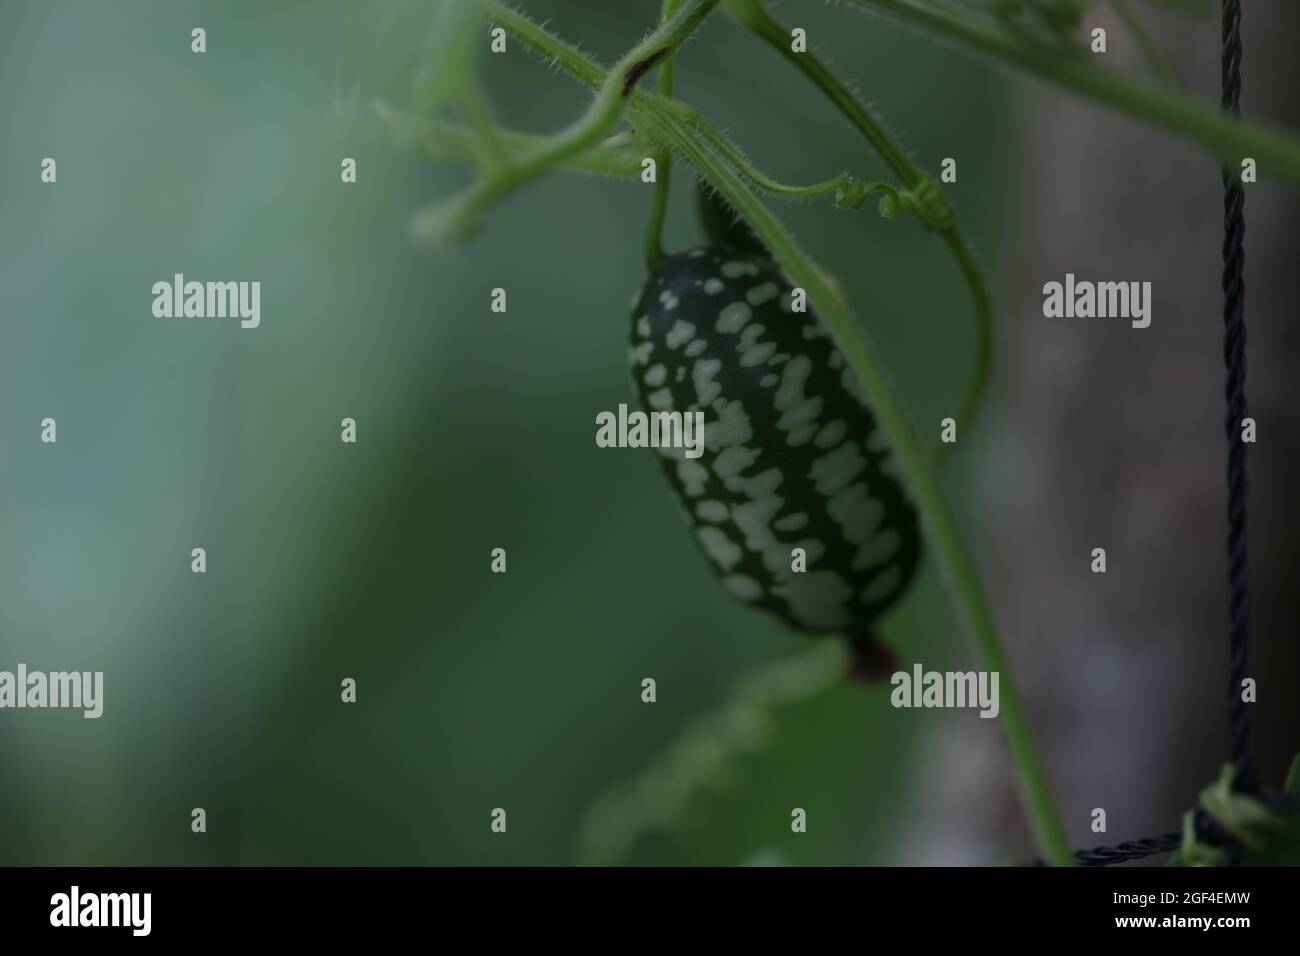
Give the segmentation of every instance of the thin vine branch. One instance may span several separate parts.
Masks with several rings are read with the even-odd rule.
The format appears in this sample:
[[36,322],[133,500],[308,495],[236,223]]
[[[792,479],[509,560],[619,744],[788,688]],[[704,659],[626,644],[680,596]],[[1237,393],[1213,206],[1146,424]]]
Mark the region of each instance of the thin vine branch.
[[659,25],[620,59],[599,84],[596,95],[586,112],[565,129],[541,140],[530,150],[482,178],[458,195],[418,216],[413,227],[417,235],[433,238],[462,238],[472,233],[484,211],[557,165],[594,146],[617,125],[639,80],[671,52],[685,43],[721,0],[689,0],[675,16]]
[[[971,633],[986,668],[1001,673],[1001,720],[1024,800],[1043,855],[1054,864],[1068,866],[1072,861],[1072,852],[1033,743],[1026,716],[977,574],[950,509],[875,350],[847,308],[840,303],[813,262],[799,248],[793,238],[751,190],[739,173],[681,121],[672,101],[637,89],[627,100],[639,130],[645,128],[668,143],[729,201],[760,237],[793,280],[803,287],[860,381],[879,423],[888,435],[925,530],[966,628]],[[595,87],[610,83],[610,75],[573,48],[498,0],[477,0],[482,10],[519,40],[560,65],[575,64],[574,73]]]
[[1019,40],[991,19],[912,0],[847,0],[850,4],[953,41],[962,47],[1003,64],[1028,73],[1199,144],[1220,161],[1236,165],[1246,156],[1300,185],[1300,142],[1293,135],[1251,122],[1230,118],[1177,92],[1140,85],[1107,68],[1101,67],[1087,53],[1074,56]]
[[[938,233],[957,264],[970,293],[975,308],[976,330],[976,357],[973,375],[956,418],[963,427],[974,420],[987,385],[992,354],[992,308],[988,290],[970,247],[957,228],[956,213],[934,181],[909,157],[867,105],[813,51],[794,53],[789,43],[790,31],[768,13],[761,0],[724,0],[724,9],[732,19],[756,35],[791,63],[828,97],[912,193],[922,199],[916,207],[926,225]],[[951,445],[936,443],[938,453],[947,450]]]
[[[755,165],[736,144],[716,131],[691,104],[671,99],[669,105],[681,123],[693,129],[702,139],[759,190],[784,199],[809,199],[831,194],[836,197],[836,204],[848,208],[858,208],[873,191],[884,189],[892,193],[895,201],[900,201],[896,190],[884,183],[862,183],[846,171],[829,180],[807,185],[788,185],[775,180]],[[892,219],[901,208],[888,214]]]
[[[373,106],[398,143],[407,148],[415,148],[431,159],[459,159],[481,170],[493,168],[501,163],[499,150],[516,154],[535,148],[544,137],[535,134],[497,127],[492,131],[495,142],[488,142],[477,128],[434,117],[414,114],[377,100]],[[625,134],[618,134],[558,164],[556,168],[618,178],[639,176],[644,149],[633,145],[635,141]]]

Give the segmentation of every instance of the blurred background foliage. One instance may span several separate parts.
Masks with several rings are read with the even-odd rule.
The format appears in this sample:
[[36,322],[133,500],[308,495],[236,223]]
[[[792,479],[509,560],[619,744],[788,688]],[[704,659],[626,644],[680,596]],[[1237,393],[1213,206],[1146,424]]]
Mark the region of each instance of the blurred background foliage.
[[[809,642],[734,604],[718,586],[677,517],[649,454],[597,450],[594,415],[627,399],[627,304],[643,278],[640,245],[649,187],[575,175],[549,176],[494,212],[486,233],[461,253],[434,255],[407,240],[410,213],[463,183],[467,171],[394,149],[370,102],[408,103],[434,9],[425,3],[6,3],[0,42],[3,351],[1,355],[3,665],[104,670],[105,717],[13,710],[0,723],[0,846],[8,863],[561,863],[573,860],[582,819],[597,796],[647,765],[690,721],[722,706],[739,679],[761,663],[807,652]],[[884,691],[843,686],[782,709],[762,750],[739,761],[730,784],[691,801],[672,830],[635,842],[629,861],[738,863],[762,854],[791,863],[887,861],[891,822],[907,803],[907,741],[927,720],[890,711]],[[811,205],[783,209],[799,236],[840,280],[884,349],[919,414],[930,417],[965,386],[970,339],[968,307],[939,247],[912,226]],[[991,75],[913,37],[809,6],[805,27],[901,125],[915,153],[934,165],[955,138],[963,144],[963,219],[986,251],[999,185],[996,145],[1002,101]],[[678,88],[788,182],[881,171],[830,108],[756,42],[720,18],[679,59]],[[568,122],[588,94],[518,49],[478,64],[505,123],[542,133]],[[196,279],[261,279],[263,325],[153,319],[149,286],[177,271]],[[655,20],[658,3],[537,2],[527,9],[608,62]],[[935,665],[960,659],[944,604],[927,574],[885,632]],[[671,249],[699,242],[681,176],[667,238]],[[33,171],[45,155],[58,160],[58,186],[44,188]],[[60,423],[55,447],[34,440],[46,414]],[[340,157],[358,159],[358,184],[339,184]],[[507,809],[509,836],[490,835],[489,811]],[[488,574],[489,551],[508,549],[508,574]],[[494,286],[508,288],[508,315],[487,311]],[[342,677],[358,679],[359,704],[338,702]],[[358,445],[339,443],[341,417],[358,420]],[[209,833],[190,834],[189,810],[207,808]],[[808,809],[809,834],[790,834],[792,807]],[[207,547],[208,574],[190,573],[189,550]],[[190,53],[190,29],[207,28],[208,53]],[[658,680],[658,704],[640,702],[642,677]]]
[[[104,670],[105,716],[9,710],[0,723],[0,862],[54,864],[565,864],[614,816],[634,838],[584,858],[635,863],[885,864],[903,859],[920,789],[935,783],[917,770],[921,741],[958,725],[996,747],[997,726],[971,712],[893,711],[886,692],[830,681],[827,690],[770,703],[767,721],[725,760],[700,747],[695,768],[709,785],[676,804],[643,834],[625,788],[654,796],[656,761],[726,708],[757,671],[790,658],[824,675],[834,656],[727,598],[679,522],[649,453],[596,449],[594,415],[627,400],[627,304],[642,281],[641,240],[649,186],[569,174],[547,176],[492,212],[486,231],[464,250],[437,255],[409,241],[411,213],[467,182],[467,170],[397,149],[371,104],[409,105],[435,9],[427,2],[10,2],[0,13],[0,436],[0,530],[0,668]],[[1006,94],[998,74],[911,33],[818,4],[798,4],[800,23],[932,172],[960,144],[961,185],[947,188],[984,265],[996,273],[1006,240],[998,211],[1016,187]],[[815,205],[782,205],[778,213],[841,284],[888,361],[917,421],[936,421],[963,393],[973,344],[969,302],[942,249],[915,224]],[[784,182],[813,182],[847,169],[868,179],[888,176],[825,101],[753,39],[716,17],[677,60],[677,88]],[[476,65],[506,125],[544,133],[570,121],[589,94],[515,46]],[[527,11],[608,63],[655,21],[659,1],[528,0]],[[904,659],[942,670],[972,666],[929,565],[882,632]],[[198,280],[262,280],[262,324],[152,318],[150,285],[177,272]],[[666,240],[670,250],[697,243],[686,175],[678,175]],[[970,504],[969,470],[982,460],[978,429],[944,477],[959,504]],[[57,446],[36,440],[44,416],[58,419]],[[38,182],[42,157],[58,159],[58,185]],[[491,548],[508,549],[508,574],[488,573]],[[339,184],[341,157],[357,158],[358,183]],[[490,289],[508,289],[509,313],[488,311]],[[190,808],[207,809],[208,834],[190,834]],[[508,836],[489,833],[492,808],[507,809]],[[208,573],[190,573],[190,548],[207,548]],[[359,703],[339,703],[342,678],[357,678]],[[357,445],[339,443],[343,416],[358,421]],[[791,808],[808,810],[808,834],[790,833]],[[192,27],[207,28],[208,53],[190,53]],[[641,703],[640,681],[657,680],[658,703]]]

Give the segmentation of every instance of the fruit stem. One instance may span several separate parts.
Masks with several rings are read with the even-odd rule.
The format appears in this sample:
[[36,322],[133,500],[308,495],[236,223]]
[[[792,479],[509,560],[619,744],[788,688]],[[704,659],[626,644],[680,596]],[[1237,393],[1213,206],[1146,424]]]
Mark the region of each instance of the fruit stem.
[[[646,229],[644,254],[648,273],[653,273],[667,256],[661,239],[669,202],[671,181],[671,150],[664,148],[655,156],[656,170],[656,180],[650,215]],[[658,70],[657,89],[662,96],[671,98],[673,91],[673,52],[668,52]],[[665,23],[678,13],[683,0],[663,0],[660,22]]]

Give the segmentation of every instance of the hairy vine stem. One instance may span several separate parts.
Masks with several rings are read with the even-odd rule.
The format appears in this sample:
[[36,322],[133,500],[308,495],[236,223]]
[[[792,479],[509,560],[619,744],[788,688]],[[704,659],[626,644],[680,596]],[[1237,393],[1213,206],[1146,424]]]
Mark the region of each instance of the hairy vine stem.
[[1062,87],[1200,144],[1219,160],[1236,166],[1247,155],[1295,183],[1300,183],[1300,144],[1294,137],[1268,127],[1228,117],[1170,89],[1138,85],[1114,71],[1097,65],[1088,53],[1071,54],[1029,43],[1009,33],[996,21],[949,7],[941,7],[916,0],[847,0],[850,4],[953,41],[959,46]]
[[[1024,799],[1042,852],[1051,864],[1071,865],[1072,852],[1033,743],[1026,716],[977,574],[950,509],[905,412],[874,349],[848,309],[840,303],[815,266],[768,208],[755,196],[741,175],[696,132],[682,123],[672,100],[633,88],[625,99],[639,129],[646,127],[694,167],[744,217],[794,281],[803,287],[860,381],[881,426],[888,435],[957,608],[982,657],[986,669],[1001,672],[1001,721]],[[480,10],[522,42],[600,91],[625,82],[627,57],[610,73],[500,0],[477,0]],[[698,4],[687,9],[670,23],[698,8]],[[722,134],[710,129],[708,138],[722,138]]]
[[[976,362],[973,377],[956,419],[963,427],[973,421],[987,384],[992,352],[992,313],[990,297],[972,251],[956,226],[956,213],[932,180],[907,154],[888,132],[884,125],[823,60],[811,51],[794,53],[789,43],[790,31],[769,14],[761,0],[724,0],[724,9],[733,20],[756,35],[801,71],[842,113],[913,194],[921,198],[916,209],[928,227],[937,232],[957,264],[968,287],[976,313]],[[936,447],[941,452],[952,446],[940,444]]]
[[[543,136],[495,126],[492,141],[488,141],[478,128],[430,116],[419,115],[398,109],[383,101],[375,101],[373,105],[377,113],[386,124],[397,142],[408,148],[415,148],[431,159],[460,159],[478,170],[488,170],[500,164],[500,149],[508,155],[521,153],[537,147]],[[557,168],[616,178],[634,177],[640,174],[643,151],[626,133],[620,133],[558,164]]]
[[691,104],[675,100],[667,100],[668,107],[673,110],[681,123],[695,132],[717,153],[758,190],[786,199],[809,199],[834,193],[837,205],[847,208],[858,208],[874,191],[886,191],[887,201],[893,204],[882,210],[882,215],[892,219],[903,212],[905,202],[897,189],[884,182],[863,183],[846,171],[831,179],[804,186],[784,184],[772,178],[756,166],[735,143],[717,131]]
[[597,94],[585,113],[564,130],[542,139],[529,150],[509,163],[490,172],[460,194],[417,217],[414,229],[417,234],[464,236],[473,230],[482,212],[557,165],[598,144],[618,123],[640,79],[688,39],[718,4],[721,0],[688,0],[679,12],[660,24],[623,56],[598,84]]

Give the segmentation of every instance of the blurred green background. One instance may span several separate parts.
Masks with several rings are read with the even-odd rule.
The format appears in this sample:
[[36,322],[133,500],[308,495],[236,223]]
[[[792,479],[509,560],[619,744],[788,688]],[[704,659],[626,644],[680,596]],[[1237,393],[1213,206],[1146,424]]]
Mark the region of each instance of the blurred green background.
[[[627,399],[627,302],[644,278],[640,246],[650,187],[568,174],[549,176],[495,210],[475,243],[449,255],[413,246],[406,231],[413,211],[463,185],[467,170],[397,150],[370,105],[377,96],[404,107],[433,13],[428,3],[4,2],[0,32],[0,487],[0,668],[104,670],[104,717],[38,710],[0,713],[0,862],[51,864],[569,864],[593,801],[638,774],[758,666],[807,653],[812,644],[728,599],[678,520],[650,452],[597,450],[593,416]],[[885,863],[898,859],[916,788],[916,736],[959,720],[996,739],[996,721],[889,709],[886,690],[841,686],[778,709],[759,749],[736,756],[722,785],[691,795],[669,825],[639,838],[617,859],[634,863]],[[798,4],[799,25],[896,127],[929,170],[960,143],[962,184],[949,189],[984,265],[998,266],[1004,98],[995,73],[906,32],[818,4]],[[778,210],[821,264],[837,276],[889,363],[918,421],[937,419],[965,388],[974,338],[965,292],[942,250],[915,224],[808,204]],[[888,175],[791,69],[719,18],[678,58],[678,91],[731,133],[764,169],[789,182],[819,181],[845,168],[870,179]],[[588,93],[516,47],[478,64],[505,122],[532,131],[554,130],[582,109]],[[654,22],[659,0],[528,0],[527,10],[607,63]],[[150,286],[176,272],[195,279],[262,281],[262,327],[243,331],[234,320],[154,319]],[[929,562],[883,634],[929,668],[970,666]],[[680,171],[667,236],[671,249],[699,241]],[[358,159],[359,183],[339,184],[340,157]],[[508,549],[509,573],[489,574],[491,548]],[[509,289],[508,315],[488,311],[494,286]],[[40,160],[58,160],[58,185],[39,183]],[[39,443],[39,421],[57,418],[58,444]],[[491,808],[508,810],[508,835],[489,832]],[[791,807],[808,810],[808,834],[790,833]],[[358,680],[359,703],[339,703],[342,678]],[[357,445],[338,441],[343,416],[357,419]],[[207,548],[208,573],[190,573],[190,550]],[[208,833],[190,833],[192,807],[207,809]],[[192,27],[207,29],[207,54],[190,53]],[[657,680],[658,703],[641,703],[640,680]],[[962,500],[961,463],[945,480]]]

